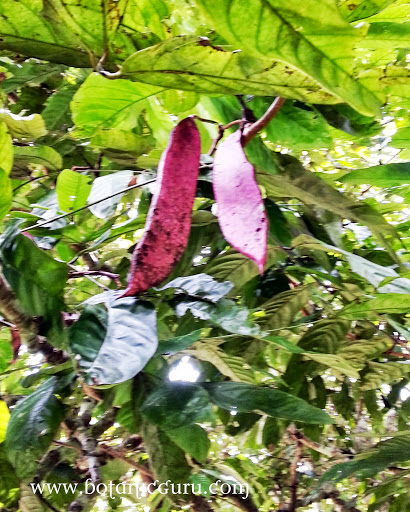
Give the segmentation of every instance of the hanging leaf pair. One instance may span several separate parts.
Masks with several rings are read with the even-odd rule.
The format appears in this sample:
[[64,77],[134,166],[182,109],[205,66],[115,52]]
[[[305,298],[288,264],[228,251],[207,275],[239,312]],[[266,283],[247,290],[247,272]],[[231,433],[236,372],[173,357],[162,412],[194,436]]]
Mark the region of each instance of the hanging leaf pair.
[[[171,133],[168,145],[162,156],[158,167],[157,188],[152,200],[147,217],[146,229],[141,239],[137,244],[132,257],[130,273],[126,290],[123,296],[133,296],[161,283],[170,273],[183,254],[187,244],[191,226],[192,209],[195,198],[200,158],[200,135],[193,118],[189,117],[181,121]],[[267,220],[260,191],[255,180],[253,166],[247,161],[241,142],[241,131],[238,130],[227,138],[217,149],[214,160],[213,185],[219,223],[224,237],[235,249],[254,260],[262,275],[266,259],[267,231]]]

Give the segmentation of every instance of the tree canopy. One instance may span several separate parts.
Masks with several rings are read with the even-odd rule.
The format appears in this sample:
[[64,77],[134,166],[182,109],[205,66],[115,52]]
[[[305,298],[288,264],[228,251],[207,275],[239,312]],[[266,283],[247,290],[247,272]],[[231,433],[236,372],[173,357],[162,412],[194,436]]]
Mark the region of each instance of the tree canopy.
[[[89,510],[148,511],[371,511],[399,512],[410,509],[409,477],[410,473],[410,235],[410,3],[402,0],[22,0],[0,2],[0,478],[0,509],[4,512],[85,511]],[[178,492],[161,492],[160,483],[179,485]],[[137,486],[141,493],[125,492],[126,485]]]

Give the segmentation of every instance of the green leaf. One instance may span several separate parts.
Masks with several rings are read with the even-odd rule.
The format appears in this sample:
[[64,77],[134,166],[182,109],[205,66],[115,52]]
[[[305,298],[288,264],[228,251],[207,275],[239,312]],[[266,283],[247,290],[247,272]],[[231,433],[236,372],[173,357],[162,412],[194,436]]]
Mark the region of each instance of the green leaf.
[[[0,156],[1,154],[0,168],[4,171],[6,175],[9,175],[12,168],[13,162],[13,151],[12,140],[8,130],[6,122],[0,122]],[[1,191],[4,187],[0,187]]]
[[43,109],[42,116],[48,130],[59,130],[72,125],[70,107],[70,103],[78,89],[78,85],[68,84],[62,87],[46,100],[44,111]]
[[380,22],[374,22],[376,23],[371,23],[366,36],[360,43],[360,47],[365,48],[377,49],[379,48],[383,49],[402,48],[408,48],[410,45],[410,22],[404,23]]
[[28,177],[32,171],[28,166],[31,164],[39,165],[44,167],[50,171],[55,171],[60,169],[63,167],[62,156],[55,150],[48,146],[39,145],[41,146],[25,146],[21,147],[17,146],[14,147],[14,161],[12,175],[17,178],[23,176]]
[[410,373],[410,369],[406,363],[394,362],[381,363],[370,361],[368,364],[368,369],[361,381],[360,387],[363,391],[367,391],[378,388],[383,384],[388,384],[399,381]]
[[[133,171],[120,171],[115,173],[104,176],[98,177],[93,181],[90,193],[88,197],[88,203],[92,203],[122,190],[126,188],[133,176]],[[114,213],[117,205],[125,194],[121,193],[114,196],[89,207],[90,211],[97,217],[101,219],[105,219]]]
[[91,74],[76,93],[71,104],[73,120],[76,126],[76,132],[82,136],[92,136],[101,129],[116,128],[129,131],[137,125],[139,113],[147,106],[146,99],[162,91],[164,87],[156,87],[139,83],[134,83],[128,80],[108,80],[97,74]]
[[15,490],[19,488],[19,480],[15,472],[13,467],[8,459],[5,448],[3,443],[0,447],[0,499],[2,502],[6,502],[10,491]]
[[154,424],[163,430],[168,430],[178,428],[195,423],[212,419],[212,409],[209,404],[209,395],[200,385],[188,383],[174,382],[160,385],[151,393],[148,396],[142,405],[141,410],[142,414],[149,422]]
[[[299,108],[294,105],[290,102],[286,102],[275,117],[274,122],[268,124],[265,130],[268,140],[275,144],[290,148],[295,151],[301,151],[313,149],[329,148],[333,146],[333,142],[329,130],[329,126],[326,121],[318,111]],[[250,103],[250,106],[257,117],[261,117],[268,108],[270,104],[270,100],[257,98]]]
[[98,354],[87,372],[89,382],[93,384],[116,384],[127,380],[133,377],[141,371],[154,354],[158,346],[157,336],[156,313],[150,304],[134,298],[117,298],[113,295],[107,297],[108,323],[106,335]]
[[230,292],[233,284],[228,281],[220,283],[205,273],[202,273],[191,276],[177,278],[158,289],[160,290],[173,289],[176,291],[183,291],[192,298],[196,297],[204,299],[208,301],[217,302]]
[[104,155],[109,159],[113,161],[134,166],[138,156],[149,153],[153,146],[153,138],[149,136],[138,135],[129,131],[113,128],[99,131],[91,138],[91,145],[100,148]]
[[[343,183],[354,184],[368,184],[379,187],[388,187],[399,186],[405,184],[410,184],[410,163],[393,163],[391,164],[381,165],[352,171],[337,180]],[[406,147],[402,145],[396,145],[394,139],[399,132],[403,132],[403,130],[408,130],[408,148],[410,148],[410,127],[397,132],[395,136],[393,136],[392,145],[399,147]]]
[[[141,433],[145,447],[149,455],[150,465],[154,472],[155,477],[161,482],[166,482],[169,480],[174,483],[187,483],[189,480],[191,469],[187,462],[184,451],[168,437],[166,433],[162,431],[156,426],[145,421],[142,424]],[[172,495],[167,497],[171,499]]]
[[311,295],[311,286],[301,286],[291,290],[279,293],[271,299],[260,306],[265,315],[260,318],[259,322],[264,328],[269,329],[276,330],[290,326],[296,316],[307,303]]
[[350,304],[344,307],[338,314],[341,318],[350,319],[361,319],[366,318],[370,315],[371,318],[376,314],[408,313],[410,310],[410,304],[408,300],[408,294],[394,293],[387,293],[383,294],[375,294],[375,297],[359,304]]
[[19,402],[12,412],[6,435],[5,446],[8,457],[13,465],[18,476],[24,480],[33,477],[37,467],[38,461],[47,450],[64,416],[64,406],[53,394],[59,380],[55,377],[51,377],[40,386],[30,395]]
[[[259,274],[258,269],[254,262],[242,254],[231,248],[214,258],[204,269],[206,273],[212,276],[219,281],[230,281],[234,286],[231,291],[231,295],[235,294],[248,282]],[[267,262],[264,269],[268,269],[276,263],[285,259],[286,255],[279,248],[268,246]]]
[[11,136],[16,139],[20,140],[31,141],[43,136],[47,134],[47,132],[43,118],[40,114],[34,114],[24,117],[2,110],[0,113],[0,121],[5,123]]
[[322,476],[319,481],[319,486],[330,481],[335,483],[348,477],[354,473],[361,472],[366,472],[366,476],[370,476],[397,462],[403,462],[410,459],[410,437],[408,434],[398,436],[381,442],[373,449],[364,455],[360,455],[351,461],[335,465]]
[[59,175],[57,179],[56,190],[59,205],[61,210],[68,212],[79,208],[85,205],[91,190],[91,177],[72,170],[64,169]]
[[61,306],[63,292],[67,279],[68,272],[65,264],[56,260],[44,251],[39,248],[28,238],[21,234],[15,236],[5,233],[0,246],[0,254],[4,275],[27,313],[32,315],[41,316],[49,312],[54,311]]
[[307,423],[320,424],[327,424],[331,423],[330,417],[323,411],[310,405],[303,400],[290,394],[273,389],[255,386],[245,383],[224,382],[220,383],[205,383],[203,385],[210,395],[211,399],[218,407],[235,410],[242,412],[261,411],[270,416]]
[[205,462],[210,446],[210,442],[206,430],[195,424],[188,425],[175,429],[167,431],[167,436],[179,447],[199,462]]
[[222,350],[215,347],[208,343],[197,343],[192,350],[186,351],[197,359],[211,363],[223,375],[235,382],[247,382],[253,384],[255,379],[253,370],[245,361],[242,357],[232,356],[227,354]]
[[351,0],[340,0],[339,3],[339,9],[342,14],[347,20],[351,22],[362,19],[368,18],[380,12],[387,6],[395,2],[395,0],[356,0],[353,4]]
[[81,357],[80,364],[82,368],[89,368],[96,358],[105,338],[107,329],[108,318],[107,313],[104,307],[96,305],[85,305],[80,317],[68,330],[69,345],[72,352]]
[[0,220],[4,218],[4,217],[9,211],[11,207],[13,195],[11,182],[9,177],[7,173],[0,167],[0,188],[1,192],[0,199]]
[[257,58],[228,51],[218,47],[213,47],[206,39],[192,36],[181,36],[160,43],[131,55],[123,64],[121,71],[122,76],[136,81],[172,89],[176,89],[208,94],[251,94],[261,96],[273,96],[280,95],[302,101],[313,103],[334,103],[339,100],[330,94],[319,84],[296,69],[290,70],[286,63],[270,59],[263,55]]
[[[301,12],[299,0],[291,0],[285,3],[278,0],[251,0],[245,5],[237,0],[198,0],[204,15],[228,43],[258,57],[276,59],[306,74],[342,101],[346,102],[365,115],[378,115],[379,103],[374,94],[351,76],[354,54],[353,49],[363,35],[363,31],[351,27],[341,16],[337,9],[336,3],[331,0],[324,0],[319,3],[315,0],[307,0]],[[245,25],[243,19],[253,20]]]
[[165,354],[173,354],[186,349],[190,347],[194,343],[198,340],[201,334],[201,330],[199,329],[185,335],[159,341],[159,345],[156,353]]
[[[405,127],[399,129],[392,137],[391,144],[395,147],[401,149],[410,149],[410,127]],[[404,176],[400,176],[402,179],[407,177],[406,174],[410,174],[408,170],[409,168],[408,163],[402,164],[393,164],[382,166],[384,168],[388,168],[391,166],[394,176],[399,169],[407,169],[407,173],[403,172]],[[403,184],[402,180],[399,184]],[[391,185],[389,182],[387,186]]]
[[366,225],[376,232],[394,234],[394,230],[377,211],[365,203],[358,203],[329,185],[317,175],[305,169],[295,157],[277,154],[282,172],[278,175],[272,176],[257,169],[257,181],[266,188],[268,196],[278,197],[293,197],[299,199],[307,205],[319,206],[340,216]]
[[345,360],[344,358],[337,354],[332,354],[312,353],[304,352],[304,358],[315,361],[341,373],[342,374],[355,379],[359,379],[360,377],[357,369],[353,367],[351,362]]
[[242,306],[237,305],[233,300],[223,299],[215,304],[211,304],[207,302],[185,300],[176,304],[176,314],[182,318],[188,310],[197,318],[203,320],[207,320],[216,325],[229,332],[244,335],[255,335],[259,333],[259,327],[251,322],[249,317],[250,313],[248,309]]

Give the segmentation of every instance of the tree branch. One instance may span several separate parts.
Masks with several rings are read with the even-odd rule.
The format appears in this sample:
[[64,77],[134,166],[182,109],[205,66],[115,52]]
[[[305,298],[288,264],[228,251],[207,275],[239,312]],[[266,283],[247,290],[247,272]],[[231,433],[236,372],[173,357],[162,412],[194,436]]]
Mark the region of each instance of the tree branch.
[[266,127],[269,123],[277,114],[282,107],[286,100],[282,97],[278,96],[273,102],[269,108],[259,120],[252,124],[247,128],[245,128],[242,138],[242,144],[244,148],[256,135],[258,133]]
[[30,352],[41,352],[50,364],[61,364],[69,359],[67,354],[63,351],[54,347],[48,343],[46,339],[38,334],[38,327],[34,319],[22,311],[21,307],[15,295],[6,281],[2,273],[0,271],[0,310],[8,321],[14,325],[18,330],[22,343],[26,344]]

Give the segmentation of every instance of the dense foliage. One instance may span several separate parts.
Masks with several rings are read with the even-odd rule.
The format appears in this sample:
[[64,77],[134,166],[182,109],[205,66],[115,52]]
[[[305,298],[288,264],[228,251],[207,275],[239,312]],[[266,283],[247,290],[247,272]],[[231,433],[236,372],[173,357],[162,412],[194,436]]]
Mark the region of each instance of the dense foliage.
[[[410,174],[410,4],[401,0],[201,0],[5,0],[0,3],[0,220],[0,510],[34,512],[49,510],[224,511],[315,510],[400,511],[409,510],[410,412],[410,254],[409,250]],[[143,235],[152,196],[171,197],[175,211],[186,206],[184,167],[174,169],[158,192],[157,167],[174,125],[191,116],[200,132],[202,152],[188,245],[166,280],[136,296],[124,297],[134,247]],[[243,168],[245,184],[256,175],[269,225],[266,263],[263,256],[250,259],[241,245],[242,222],[229,235],[215,206],[214,187],[224,187],[225,157],[221,144],[240,129],[248,165]],[[163,494],[151,483],[168,482],[202,484],[202,496],[191,492]],[[32,484],[74,483],[75,492],[36,491]],[[114,493],[85,493],[87,484],[114,484]],[[144,494],[121,493],[120,482],[149,486]],[[175,248],[158,235],[156,262]],[[231,193],[239,206],[251,217],[255,209],[239,194]],[[251,192],[257,208],[258,188]],[[232,139],[240,147],[239,134]]]

